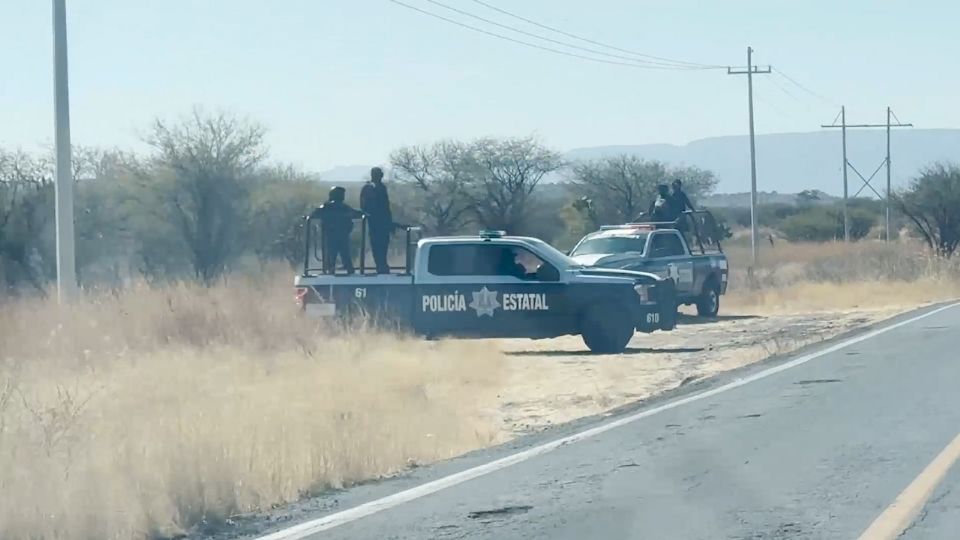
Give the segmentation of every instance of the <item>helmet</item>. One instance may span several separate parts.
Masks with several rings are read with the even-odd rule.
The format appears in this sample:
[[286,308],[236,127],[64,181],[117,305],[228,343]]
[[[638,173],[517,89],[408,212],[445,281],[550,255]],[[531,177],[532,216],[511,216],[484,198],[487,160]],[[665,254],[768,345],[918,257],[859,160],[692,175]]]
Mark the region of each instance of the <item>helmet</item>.
[[329,194],[329,201],[343,202],[345,197],[345,188],[338,186],[334,186],[336,187],[331,188]]

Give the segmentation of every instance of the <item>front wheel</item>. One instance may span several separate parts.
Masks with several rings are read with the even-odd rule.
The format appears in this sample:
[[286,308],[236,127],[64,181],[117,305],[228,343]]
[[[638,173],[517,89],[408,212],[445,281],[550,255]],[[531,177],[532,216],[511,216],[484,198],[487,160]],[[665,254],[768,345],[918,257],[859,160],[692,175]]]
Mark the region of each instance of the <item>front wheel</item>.
[[634,333],[633,321],[628,318],[622,316],[623,310],[618,306],[611,304],[603,304],[589,309],[584,315],[581,322],[581,333],[584,343],[592,352],[600,354],[619,354],[625,350]]
[[716,317],[718,313],[720,304],[720,293],[718,285],[713,281],[709,281],[704,287],[703,291],[696,301],[697,312],[700,317]]

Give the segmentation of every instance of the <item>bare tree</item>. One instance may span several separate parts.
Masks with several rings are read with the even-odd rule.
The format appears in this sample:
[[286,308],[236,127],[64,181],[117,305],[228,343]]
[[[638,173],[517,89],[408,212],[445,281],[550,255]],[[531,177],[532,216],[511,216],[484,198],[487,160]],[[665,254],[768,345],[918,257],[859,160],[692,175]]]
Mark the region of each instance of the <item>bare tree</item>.
[[468,201],[479,223],[484,227],[516,232],[521,229],[527,216],[532,195],[540,181],[548,174],[561,168],[563,164],[560,155],[540,144],[532,137],[504,139],[484,138],[471,143],[468,148],[468,170],[474,171],[470,176],[471,189],[467,193]]
[[468,190],[477,172],[466,145],[453,141],[442,141],[428,147],[414,146],[403,147],[393,152],[390,159],[395,180],[415,186],[418,194],[415,200],[422,224],[432,233],[442,235],[455,233],[468,223],[470,217]]
[[623,154],[595,160],[577,163],[572,168],[571,180],[581,199],[574,207],[586,212],[594,227],[604,224],[623,223],[635,219],[641,212],[645,212],[656,194],[657,184],[669,184],[676,179],[682,180],[685,192],[693,199],[710,192],[715,186],[716,180],[711,172],[694,167],[683,167],[669,168],[659,161],[647,161],[633,155]]
[[920,171],[920,176],[912,180],[907,188],[896,195],[896,203],[900,210],[911,222],[916,230],[932,250],[939,255],[948,257],[954,254],[960,244],[960,166],[953,164],[936,163]]
[[572,181],[584,199],[590,202],[591,218],[595,227],[604,224],[629,222],[646,209],[656,191],[656,185],[665,181],[667,174],[666,168],[659,162],[648,162],[632,155],[618,155],[597,160],[577,163],[572,170]]
[[210,114],[196,108],[191,116],[172,124],[157,119],[146,140],[156,151],[153,164],[158,174],[152,182],[163,204],[163,209],[189,251],[190,259],[196,278],[208,283],[221,274],[230,260],[238,254],[238,242],[248,205],[249,181],[265,156],[264,127],[224,113]]

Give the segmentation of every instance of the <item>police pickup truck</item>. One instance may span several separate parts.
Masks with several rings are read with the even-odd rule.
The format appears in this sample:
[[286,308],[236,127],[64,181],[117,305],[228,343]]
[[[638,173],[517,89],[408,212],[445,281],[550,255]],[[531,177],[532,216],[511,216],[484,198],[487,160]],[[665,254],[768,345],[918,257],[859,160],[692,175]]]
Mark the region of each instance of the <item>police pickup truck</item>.
[[662,223],[644,222],[607,226],[582,238],[570,253],[570,257],[578,263],[592,267],[609,268],[649,272],[672,279],[676,285],[678,304],[696,305],[698,316],[715,317],[719,310],[720,296],[726,292],[728,277],[728,264],[719,242],[716,225],[710,212],[687,212],[676,222]]
[[334,317],[363,313],[388,320],[427,338],[444,337],[473,338],[520,337],[537,339],[580,334],[590,351],[601,353],[622,353],[636,331],[673,330],[676,320],[675,282],[647,272],[585,267],[542,240],[487,231],[475,236],[437,237],[411,242],[411,228],[406,231],[406,263],[387,274],[367,274],[362,240],[358,274],[322,272],[323,247],[310,239],[317,237],[308,218],[306,255],[302,274],[295,278],[298,302],[308,317]]

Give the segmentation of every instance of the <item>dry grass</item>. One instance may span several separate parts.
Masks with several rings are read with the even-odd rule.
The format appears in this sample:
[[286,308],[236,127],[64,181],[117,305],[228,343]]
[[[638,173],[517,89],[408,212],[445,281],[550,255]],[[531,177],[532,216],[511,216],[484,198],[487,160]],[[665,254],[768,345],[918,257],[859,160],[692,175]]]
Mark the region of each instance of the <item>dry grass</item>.
[[365,328],[345,336],[300,319],[295,313],[288,272],[281,283],[235,280],[207,290],[185,284],[161,288],[142,286],[119,293],[94,293],[63,314],[40,300],[6,303],[0,311],[0,524],[3,539],[84,539],[170,537],[198,523],[216,523],[235,513],[266,508],[322,489],[394,473],[410,465],[449,457],[496,441],[500,436],[495,399],[503,373],[502,357],[489,345],[475,342],[423,342]]
[[735,245],[726,249],[732,267],[729,294],[724,303],[724,309],[731,308],[735,311],[795,312],[871,308],[907,308],[960,297],[960,261],[931,257],[922,247],[907,241],[889,243],[865,241],[849,245],[841,243],[789,243],[779,240],[772,249],[768,244],[761,244],[759,265],[749,273],[750,255],[749,246]]
[[[208,289],[183,284],[157,288],[143,285],[122,292],[94,292],[65,312],[41,300],[5,301],[0,312],[0,539],[78,539],[171,537],[199,523],[217,523],[236,513],[268,508],[327,488],[394,473],[412,464],[437,460],[503,440],[503,427],[563,421],[651,395],[689,379],[729,369],[843,330],[834,315],[814,317],[809,312],[905,307],[960,296],[959,263],[929,258],[911,244],[779,244],[763,250],[762,264],[747,275],[748,251],[735,245],[728,249],[733,273],[723,312],[792,312],[797,332],[756,335],[759,322],[726,321],[727,346],[710,336],[710,352],[665,353],[670,340],[678,351],[708,334],[697,327],[666,334],[648,345],[658,356],[640,352],[603,363],[593,357],[517,356],[507,365],[495,342],[423,342],[364,326],[338,332],[301,319],[294,310],[288,272],[267,273],[271,279],[238,278]],[[549,343],[582,351],[579,337]],[[627,361],[637,364],[635,371],[622,372]],[[601,362],[581,369],[573,363]],[[823,325],[821,335],[807,327]]]

